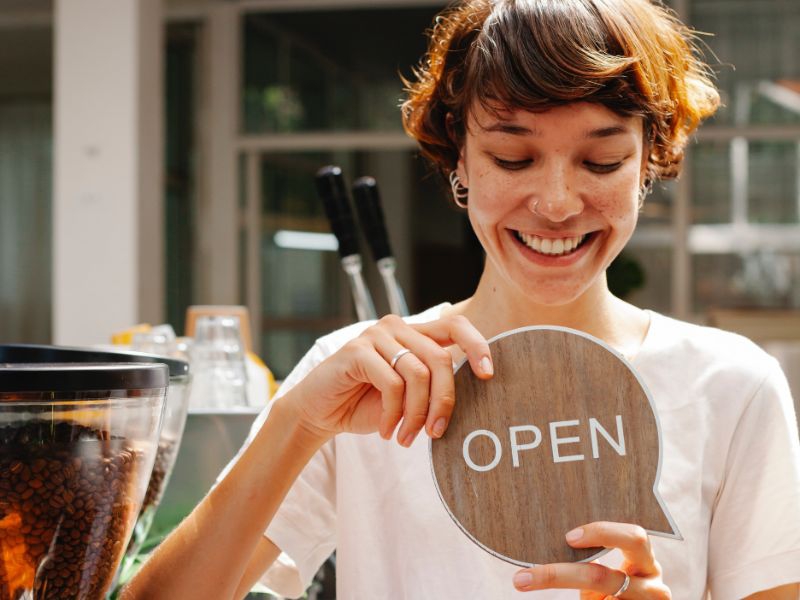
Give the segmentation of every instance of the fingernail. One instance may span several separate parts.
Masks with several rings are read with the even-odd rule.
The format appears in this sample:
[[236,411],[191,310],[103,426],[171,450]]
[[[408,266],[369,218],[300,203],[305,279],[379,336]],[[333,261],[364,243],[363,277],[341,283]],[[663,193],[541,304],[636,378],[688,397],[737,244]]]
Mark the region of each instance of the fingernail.
[[491,360],[488,356],[484,356],[480,361],[480,367],[482,372],[487,375],[493,375],[493,368]]
[[416,432],[412,432],[405,437],[402,443],[402,445],[406,447],[410,447],[414,440],[416,436]]
[[581,528],[577,528],[567,533],[565,537],[568,542],[575,542],[581,539],[585,531]]
[[440,417],[434,424],[433,429],[433,433],[436,438],[441,437],[446,427],[447,422],[445,417]]
[[514,576],[513,581],[514,585],[518,587],[525,587],[531,585],[533,582],[533,576],[528,572],[519,572]]

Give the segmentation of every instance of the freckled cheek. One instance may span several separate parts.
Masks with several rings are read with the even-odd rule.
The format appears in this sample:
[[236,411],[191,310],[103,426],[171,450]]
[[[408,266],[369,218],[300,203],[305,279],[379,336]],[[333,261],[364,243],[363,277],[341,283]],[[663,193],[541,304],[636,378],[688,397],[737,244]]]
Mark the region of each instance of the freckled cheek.
[[622,221],[635,220],[638,207],[638,189],[634,186],[623,184],[615,186],[599,188],[590,192],[594,208],[608,219],[614,221]]
[[485,219],[492,216],[499,217],[503,213],[509,210],[515,200],[514,189],[500,181],[489,177],[478,177],[471,180],[469,202],[471,211]]
[[468,215],[473,230],[481,241],[485,241],[485,237],[489,232],[493,231],[496,224],[499,220],[500,216],[497,211],[476,202],[470,204]]

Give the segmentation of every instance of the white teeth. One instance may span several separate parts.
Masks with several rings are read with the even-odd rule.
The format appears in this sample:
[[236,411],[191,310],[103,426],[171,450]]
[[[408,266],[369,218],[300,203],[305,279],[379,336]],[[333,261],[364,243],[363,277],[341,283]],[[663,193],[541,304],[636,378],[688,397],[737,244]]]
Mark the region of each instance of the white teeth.
[[529,247],[535,251],[544,254],[555,256],[566,254],[571,252],[579,246],[581,242],[585,239],[586,235],[582,235],[568,238],[543,238],[538,236],[517,232],[518,238]]

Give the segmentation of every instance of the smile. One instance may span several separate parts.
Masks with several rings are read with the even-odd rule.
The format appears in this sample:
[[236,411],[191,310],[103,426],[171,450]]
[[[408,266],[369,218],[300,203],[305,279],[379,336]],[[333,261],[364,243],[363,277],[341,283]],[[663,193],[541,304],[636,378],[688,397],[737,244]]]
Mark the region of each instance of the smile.
[[513,231],[518,240],[537,253],[549,256],[563,256],[568,255],[574,252],[584,243],[587,238],[586,234],[572,237],[558,238],[545,238],[534,235],[527,234],[517,231]]

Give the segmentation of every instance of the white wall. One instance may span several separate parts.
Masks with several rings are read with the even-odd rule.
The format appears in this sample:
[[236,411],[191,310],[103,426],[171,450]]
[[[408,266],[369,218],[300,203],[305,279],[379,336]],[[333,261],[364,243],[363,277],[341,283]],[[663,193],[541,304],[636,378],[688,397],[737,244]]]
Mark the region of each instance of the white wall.
[[157,323],[163,320],[163,190],[162,181],[163,25],[161,0],[59,0],[55,7],[54,164],[53,229],[53,339],[55,343],[86,344],[107,342],[111,333],[141,321]]

